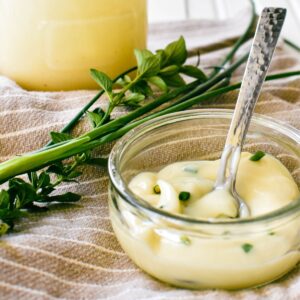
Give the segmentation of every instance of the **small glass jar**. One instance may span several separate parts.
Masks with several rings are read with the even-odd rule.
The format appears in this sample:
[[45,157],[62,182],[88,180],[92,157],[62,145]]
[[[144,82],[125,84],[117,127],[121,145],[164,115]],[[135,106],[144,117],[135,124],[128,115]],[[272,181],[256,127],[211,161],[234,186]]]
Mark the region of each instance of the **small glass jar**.
[[30,90],[57,90],[90,89],[97,87],[90,77],[89,69],[96,68],[114,77],[131,67],[135,66],[134,48],[145,48],[147,27],[146,0],[27,0],[0,0],[0,74],[10,77],[23,87]]
[[[202,110],[188,111],[172,114],[155,119],[136,128],[119,140],[113,149],[109,160],[110,192],[109,206],[112,225],[119,242],[125,251],[138,266],[151,275],[163,281],[176,286],[195,289],[206,288],[237,289],[259,286],[272,281],[284,275],[299,262],[300,254],[299,250],[300,240],[299,232],[300,226],[300,199],[274,212],[253,218],[243,219],[219,220],[192,219],[182,215],[173,215],[153,207],[132,193],[128,188],[128,184],[133,176],[145,170],[159,170],[164,166],[178,161],[218,159],[223,148],[233,111],[223,110]],[[295,129],[267,117],[255,115],[252,120],[243,150],[253,152],[261,149],[277,158],[289,169],[299,187],[300,183],[299,169],[300,165],[300,133]]]

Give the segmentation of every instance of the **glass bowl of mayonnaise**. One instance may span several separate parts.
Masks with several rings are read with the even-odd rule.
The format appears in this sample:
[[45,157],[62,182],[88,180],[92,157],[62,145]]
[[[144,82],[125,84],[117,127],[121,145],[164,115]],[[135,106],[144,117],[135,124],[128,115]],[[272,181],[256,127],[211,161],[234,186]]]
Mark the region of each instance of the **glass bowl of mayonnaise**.
[[201,198],[213,189],[218,169],[220,156],[222,152],[232,115],[232,110],[201,109],[181,112],[168,115],[152,120],[134,129],[118,141],[112,150],[109,161],[109,170],[110,182],[109,195],[110,217],[114,231],[122,247],[138,267],[159,280],[180,287],[196,289],[216,288],[225,289],[239,289],[259,286],[278,279],[296,266],[300,257],[300,195],[299,191],[300,181],[300,132],[290,126],[265,116],[254,115],[245,142],[237,175],[236,190],[249,206],[252,215],[248,218],[238,218],[236,204],[220,197],[205,201]]

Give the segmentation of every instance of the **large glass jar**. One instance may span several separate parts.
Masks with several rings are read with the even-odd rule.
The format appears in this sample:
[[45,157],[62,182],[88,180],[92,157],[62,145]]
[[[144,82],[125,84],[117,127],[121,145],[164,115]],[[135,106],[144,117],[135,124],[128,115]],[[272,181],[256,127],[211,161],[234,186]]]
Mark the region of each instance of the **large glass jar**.
[[133,52],[134,48],[145,48],[146,44],[147,19],[146,14],[146,0],[12,0],[0,0],[0,73],[10,77],[23,87],[32,90],[56,90],[89,89],[96,87],[89,75],[89,68],[95,68],[101,70],[113,77],[125,70],[135,65],[135,61]]
[[[274,280],[285,274],[299,262],[300,228],[300,199],[274,212],[256,217],[245,219],[220,220],[214,219],[194,219],[181,215],[174,215],[152,207],[129,190],[128,184],[133,176],[145,170],[158,170],[166,165],[179,161],[215,159],[219,158],[224,145],[233,112],[222,110],[207,110],[203,109],[172,114],[146,123],[136,128],[119,140],[113,149],[109,160],[110,190],[110,216],[115,233],[122,247],[136,264],[154,277],[177,286],[191,288],[212,288],[237,289],[258,286]],[[299,171],[300,163],[300,132],[275,120],[266,117],[255,115],[252,120],[244,147],[245,151],[253,152],[261,150],[271,154],[279,159],[289,170],[299,187],[300,183]]]

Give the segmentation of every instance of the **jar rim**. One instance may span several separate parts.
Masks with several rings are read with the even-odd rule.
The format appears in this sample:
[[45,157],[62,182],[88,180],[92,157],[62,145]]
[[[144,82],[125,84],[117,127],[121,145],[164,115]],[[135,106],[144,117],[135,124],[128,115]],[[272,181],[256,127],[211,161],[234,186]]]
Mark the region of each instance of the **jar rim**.
[[[156,208],[152,206],[147,202],[131,192],[122,177],[119,171],[118,164],[122,155],[128,146],[138,137],[145,133],[155,129],[159,126],[174,123],[178,121],[188,120],[200,118],[219,118],[231,120],[233,110],[229,109],[194,109],[180,112],[171,113],[149,120],[133,129],[116,142],[110,154],[108,164],[108,171],[111,184],[127,203],[135,208],[154,215],[161,217],[170,221],[183,222],[187,224],[200,225],[223,225],[246,224],[255,224],[264,221],[270,221],[278,218],[287,216],[300,211],[300,199],[293,201],[289,204],[279,209],[272,212],[254,217],[238,219],[220,220],[214,218],[210,219],[196,219],[183,215],[176,215]],[[250,122],[252,123],[272,129],[290,138],[300,145],[300,131],[288,124],[270,117],[254,113]],[[298,154],[300,158],[300,149]]]

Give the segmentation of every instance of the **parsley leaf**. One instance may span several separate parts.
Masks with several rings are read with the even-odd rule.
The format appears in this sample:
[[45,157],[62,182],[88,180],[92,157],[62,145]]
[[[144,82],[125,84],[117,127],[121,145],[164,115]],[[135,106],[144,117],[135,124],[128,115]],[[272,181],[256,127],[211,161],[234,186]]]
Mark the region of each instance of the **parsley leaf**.
[[245,253],[249,253],[253,248],[253,245],[248,243],[246,243],[241,246]]

